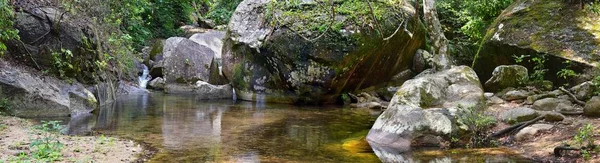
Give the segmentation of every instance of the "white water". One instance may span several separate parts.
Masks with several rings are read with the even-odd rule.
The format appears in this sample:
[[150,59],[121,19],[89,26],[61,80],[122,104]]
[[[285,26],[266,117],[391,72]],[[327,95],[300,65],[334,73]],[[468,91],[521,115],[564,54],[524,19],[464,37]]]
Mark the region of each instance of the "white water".
[[143,65],[143,71],[142,76],[141,76],[137,79],[139,79],[139,87],[145,89],[147,85],[148,81],[152,78],[149,75],[149,71],[146,65]]

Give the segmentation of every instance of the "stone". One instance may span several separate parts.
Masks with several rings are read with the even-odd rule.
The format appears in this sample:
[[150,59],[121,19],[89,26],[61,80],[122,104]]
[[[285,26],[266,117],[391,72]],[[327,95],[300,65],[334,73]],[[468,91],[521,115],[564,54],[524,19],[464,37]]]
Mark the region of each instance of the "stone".
[[506,88],[513,87],[515,88],[521,86],[523,81],[526,81],[528,78],[528,71],[526,67],[518,65],[503,65],[496,67],[492,73],[492,77],[485,82],[485,89],[493,92],[500,91]]
[[522,107],[518,108],[516,108],[505,111],[501,113],[500,114],[499,119],[505,122],[510,123],[515,123],[527,121],[531,120],[535,118],[539,115],[536,111],[530,108]]
[[594,84],[590,81],[588,81],[573,87],[570,90],[575,96],[578,100],[586,101],[590,99],[595,94],[597,87],[593,85]]
[[555,126],[548,124],[533,124],[533,125],[526,127],[521,130],[515,135],[515,139],[518,141],[523,141],[528,139],[535,135],[539,132],[546,131],[551,129]]
[[568,105],[572,105],[572,103],[570,101],[562,99],[554,98],[543,98],[545,99],[538,100],[534,102],[532,108],[536,110],[545,111],[555,111],[557,108],[558,104],[562,103]]
[[600,117],[600,96],[593,96],[586,104],[584,108],[584,115],[590,117]]
[[[377,26],[384,31],[395,31],[401,22],[407,22],[406,27],[410,34],[405,32],[399,32],[387,41],[383,41],[379,35],[367,25],[354,25],[342,23],[342,30],[329,31],[333,34],[328,34],[314,40],[307,40],[293,31],[305,22],[287,16],[285,20],[295,22],[284,26],[279,26],[266,20],[266,14],[272,12],[276,15],[286,15],[280,13],[289,11],[277,9],[267,12],[269,0],[245,0],[240,3],[231,18],[223,44],[222,59],[224,76],[232,82],[239,99],[251,101],[262,100],[266,102],[289,103],[322,104],[335,103],[343,93],[370,88],[378,89],[385,86],[385,82],[390,80],[394,75],[411,68],[413,57],[418,49],[424,46],[426,38],[425,30],[418,20],[418,15],[411,3],[378,3],[376,10],[380,10],[387,19]],[[352,18],[346,15],[336,15],[336,22],[349,22]],[[319,7],[304,7],[300,9],[303,13],[319,12],[312,10]],[[395,14],[406,15],[400,19]],[[360,40],[373,40],[364,43]],[[339,3],[347,3],[350,1],[339,1]],[[321,32],[310,32],[314,35]],[[389,36],[393,33],[384,32]]]
[[224,85],[213,85],[206,82],[201,81],[197,81],[195,85],[173,84],[167,84],[165,88],[165,92],[171,94],[185,94],[194,95],[197,100],[206,100],[227,99],[233,99],[233,90],[232,86],[228,84]]
[[10,102],[12,114],[21,117],[57,117],[68,116],[72,114],[84,112],[88,113],[97,108],[98,102],[93,94],[79,83],[69,84],[54,77],[48,76],[44,76],[39,72],[30,68],[19,65],[0,59],[0,99],[6,99]]
[[210,73],[210,68],[213,61],[214,53],[211,49],[185,38],[178,38],[176,37],[167,39],[163,52],[164,58],[162,62],[163,76],[166,83],[194,83],[197,81],[209,81]]
[[[547,69],[546,76],[552,81],[565,80],[554,74],[564,68],[564,61],[570,61],[570,68],[576,72],[583,72],[583,69],[594,68],[600,60],[600,43],[586,40],[596,40],[598,35],[600,35],[600,31],[591,31],[586,27],[596,27],[600,26],[600,21],[593,21],[599,19],[600,15],[596,15],[590,16],[582,13],[585,11],[575,5],[559,0],[537,1],[525,0],[515,0],[511,5],[507,7],[493,23],[487,28],[486,35],[478,54],[474,59],[473,67],[477,72],[482,81],[490,78],[490,74],[496,66],[502,65],[515,64],[514,56],[530,55],[521,64],[526,65],[533,66],[529,60],[541,53],[545,54],[546,61],[543,68]],[[566,79],[570,82],[584,75],[579,75]]]
[[485,94],[484,92],[484,97],[486,97],[488,99],[492,98],[493,96],[494,98],[494,93],[490,92],[486,92]]
[[558,111],[564,111],[571,112],[575,110],[575,107],[571,106],[573,105],[569,105],[564,103],[559,103],[556,108],[555,110]]
[[503,95],[503,99],[508,101],[521,100],[525,99],[527,98],[529,93],[525,91],[521,90],[512,90],[514,91],[509,91],[507,92]]
[[557,112],[545,112],[541,114],[545,115],[544,116],[544,120],[548,122],[559,122],[564,120],[565,118],[566,117],[562,114]]
[[384,110],[388,107],[379,102],[365,102],[363,103],[356,103],[350,104],[350,107],[355,108],[366,108],[376,110]]
[[149,93],[149,91],[145,89],[139,88],[130,83],[126,83],[126,82],[121,81],[118,83],[117,92],[117,97],[122,95],[139,94],[145,94]]
[[412,146],[418,144],[412,144],[414,138],[425,136],[439,136],[447,139],[449,134],[459,132],[459,125],[456,118],[459,109],[464,109],[467,107],[474,107],[479,110],[485,99],[483,95],[483,90],[477,76],[471,68],[464,66],[458,66],[447,70],[432,74],[422,76],[405,82],[396,93],[385,111],[379,117],[369,132],[367,139],[371,145],[382,146],[396,149],[407,150]]
[[433,55],[426,51],[421,49],[418,49],[413,59],[413,65],[412,70],[417,73],[423,72],[425,70],[433,67],[432,61],[433,59]]
[[154,89],[161,90],[163,90],[165,88],[165,84],[166,84],[164,79],[160,77],[158,77],[154,79],[149,82],[149,86]]
[[492,105],[497,104],[501,104],[507,102],[502,99],[496,96],[492,96],[494,97],[489,98],[487,102],[487,103]]
[[213,51],[214,55],[215,58],[220,59],[221,57],[221,52],[223,45],[222,39],[224,38],[225,34],[225,32],[214,30],[209,30],[209,31],[202,33],[197,33],[191,36],[189,39],[199,44],[200,45],[207,47]]

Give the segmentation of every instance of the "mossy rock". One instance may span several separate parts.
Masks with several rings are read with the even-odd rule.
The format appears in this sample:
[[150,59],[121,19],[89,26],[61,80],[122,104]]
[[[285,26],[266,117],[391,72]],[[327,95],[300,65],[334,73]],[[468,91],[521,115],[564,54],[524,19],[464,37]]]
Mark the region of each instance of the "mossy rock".
[[[496,66],[515,64],[514,56],[528,55],[532,56],[541,55],[546,55],[548,60],[545,63],[545,68],[550,70],[546,73],[545,78],[554,82],[558,85],[572,81],[559,78],[556,73],[564,68],[572,69],[581,73],[584,69],[593,68],[600,60],[600,44],[598,40],[600,33],[600,15],[592,13],[587,10],[582,10],[579,5],[570,4],[563,0],[517,0],[502,13],[489,28],[485,37],[484,42],[474,60],[473,66],[482,80],[485,81],[491,77],[491,73]],[[519,64],[527,67],[532,73],[534,63],[526,61]],[[562,63],[565,61],[571,61],[570,67]]]
[[[321,104],[335,102],[340,94],[370,87],[387,81],[400,72],[410,68],[416,50],[425,46],[425,32],[424,27],[415,14],[415,9],[408,3],[393,3],[385,1],[373,2],[374,9],[378,24],[368,22],[372,17],[360,14],[359,7],[367,7],[367,5],[359,6],[359,1],[335,1],[333,5],[336,10],[335,23],[331,22],[330,11],[318,6],[331,6],[332,4],[306,4],[277,6],[282,4],[268,0],[246,0],[239,5],[230,22],[223,49],[223,71],[225,76],[231,80],[240,98],[244,100],[264,100],[268,102],[301,103]],[[298,13],[306,13],[317,17],[309,20]],[[401,29],[396,32],[400,23],[405,23],[407,32]],[[355,10],[358,14],[349,14]],[[297,22],[291,24],[285,22]]]

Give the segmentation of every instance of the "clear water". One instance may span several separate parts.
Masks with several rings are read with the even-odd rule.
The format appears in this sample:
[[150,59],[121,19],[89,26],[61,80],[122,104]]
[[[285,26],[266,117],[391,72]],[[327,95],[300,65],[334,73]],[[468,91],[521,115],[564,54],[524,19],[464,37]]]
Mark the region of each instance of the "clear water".
[[501,150],[489,150],[494,152],[489,153],[431,151],[422,151],[403,154],[372,149],[364,138],[379,113],[365,109],[351,109],[334,106],[312,107],[301,107],[288,105],[266,104],[259,104],[247,102],[217,101],[197,101],[192,98],[154,93],[152,94],[132,95],[120,98],[113,105],[99,109],[94,115],[81,115],[73,116],[68,124],[70,134],[84,134],[93,130],[105,134],[138,140],[149,144],[159,150],[149,162],[382,162],[428,162],[432,161],[445,162],[467,161],[510,162],[520,162],[525,161],[507,152],[496,152]]

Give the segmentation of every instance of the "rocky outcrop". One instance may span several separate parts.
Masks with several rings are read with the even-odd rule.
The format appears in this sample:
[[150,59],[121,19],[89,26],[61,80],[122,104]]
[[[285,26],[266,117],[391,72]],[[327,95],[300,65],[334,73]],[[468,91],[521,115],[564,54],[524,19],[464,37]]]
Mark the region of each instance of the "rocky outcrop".
[[[566,82],[566,80],[574,80],[585,75],[577,76],[573,78],[563,79],[556,75],[558,71],[564,68],[569,68],[581,73],[583,69],[592,67],[600,61],[600,43],[596,41],[600,31],[596,30],[600,25],[600,15],[592,13],[588,10],[582,10],[579,5],[574,5],[567,3],[563,0],[516,0],[513,4],[506,9],[490,26],[485,37],[482,47],[474,60],[473,66],[482,80],[487,80],[496,66],[515,64],[514,56],[531,56],[524,60],[521,64],[531,70],[536,63],[528,61],[533,57],[539,56],[539,54],[546,54],[545,68],[548,70],[545,77],[559,85]],[[568,64],[564,64],[563,61],[571,61],[570,68]]]
[[166,93],[177,94],[187,94],[194,95],[196,99],[201,100],[227,99],[233,99],[233,90],[232,86],[228,84],[226,85],[213,85],[206,82],[201,81],[197,81],[195,85],[173,84],[167,84],[165,90]]
[[214,56],[214,52],[208,48],[185,38],[177,38],[167,38],[163,52],[163,56],[164,58],[162,62],[163,75],[166,83],[194,83],[199,80],[204,81],[208,81],[209,79],[210,67]]
[[98,106],[98,102],[92,92],[88,90],[80,84],[69,84],[53,77],[45,76],[38,72],[29,68],[19,65],[0,60],[0,97],[8,100],[10,104],[11,112],[16,115],[22,117],[45,117],[68,116],[75,113],[90,112]]
[[503,89],[511,87],[516,88],[522,85],[523,82],[528,80],[528,72],[527,68],[519,65],[503,65],[495,68],[492,73],[492,77],[484,84],[486,91],[490,91],[494,92],[503,90]]
[[484,102],[483,89],[477,76],[471,68],[464,66],[458,66],[445,71],[427,75],[407,81],[402,86],[397,92],[390,103],[387,110],[378,118],[369,133],[367,139],[370,143],[402,150],[406,150],[410,148],[413,139],[425,136],[439,136],[445,138],[451,134],[459,131],[460,124],[457,121],[458,110],[470,107],[480,108]]
[[[328,29],[326,33],[320,36],[319,31],[307,33],[295,29],[306,30],[301,26],[315,24],[306,20],[296,20],[294,16],[273,20],[271,13],[275,16],[283,16],[279,13],[290,9],[275,9],[271,12],[266,11],[269,3],[277,1],[261,0],[245,0],[238,6],[231,19],[224,42],[223,53],[223,72],[226,77],[231,80],[240,99],[247,100],[256,100],[256,97],[265,97],[266,102],[293,103],[330,103],[336,101],[340,94],[355,91],[374,86],[390,79],[395,75],[410,68],[416,50],[423,47],[425,38],[423,26],[418,19],[414,8],[408,3],[375,3],[377,10],[381,10],[381,19],[379,27],[383,33],[378,34],[374,29],[363,24],[353,24],[352,17],[344,14],[336,14],[336,22],[340,22],[340,29]],[[319,7],[305,7],[301,13],[323,13],[326,18],[328,13],[317,10]],[[277,20],[295,22],[284,26],[273,26]],[[404,22],[405,30],[397,30],[400,23]],[[338,8],[348,1],[333,4]],[[401,19],[393,15],[384,14],[407,15]],[[325,25],[330,23],[319,19]],[[387,71],[380,71],[383,67]]]
[[594,96],[591,100],[587,102],[584,108],[584,115],[591,117],[600,117],[600,96]]

